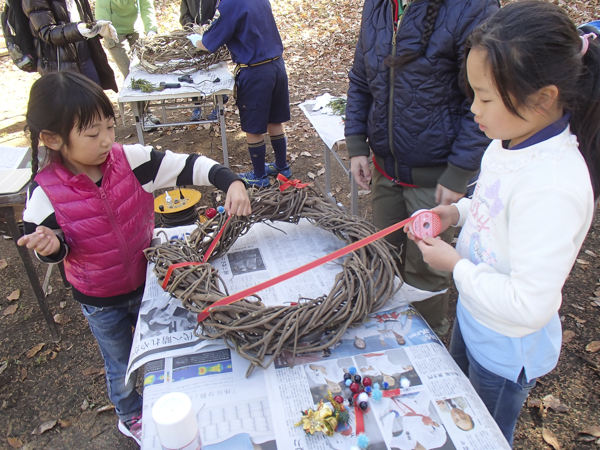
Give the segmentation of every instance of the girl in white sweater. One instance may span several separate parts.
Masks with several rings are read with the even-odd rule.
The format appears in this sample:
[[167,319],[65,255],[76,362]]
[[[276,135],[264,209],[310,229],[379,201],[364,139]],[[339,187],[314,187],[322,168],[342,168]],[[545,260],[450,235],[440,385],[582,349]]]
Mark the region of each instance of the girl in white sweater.
[[511,445],[518,415],[537,378],[551,371],[556,365],[560,352],[562,332],[558,312],[562,300],[561,291],[594,217],[594,199],[599,193],[600,107],[600,48],[595,35],[582,35],[564,11],[549,2],[526,1],[507,5],[471,34],[466,47],[466,71],[475,120],[488,137],[493,139],[482,160],[481,172],[473,198],[433,209],[442,219],[442,231],[451,226],[463,226],[455,249],[441,240],[430,238],[416,240],[426,262],[435,269],[452,272],[459,294],[456,319],[449,351],[470,380]]

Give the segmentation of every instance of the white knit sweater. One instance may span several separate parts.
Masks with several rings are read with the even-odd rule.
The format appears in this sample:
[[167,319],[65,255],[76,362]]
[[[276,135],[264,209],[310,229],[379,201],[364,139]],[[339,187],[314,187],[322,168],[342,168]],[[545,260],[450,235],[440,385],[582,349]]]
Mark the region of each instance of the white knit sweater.
[[568,127],[564,132],[547,140],[520,150],[505,150],[500,140],[494,140],[487,149],[482,161],[482,168],[473,199],[463,199],[456,204],[460,213],[459,226],[463,226],[456,248],[463,258],[455,267],[453,275],[463,305],[470,314],[485,327],[509,337],[523,337],[544,327],[560,308],[562,299],[561,292],[594,217],[594,199],[588,167],[578,149],[577,140]]

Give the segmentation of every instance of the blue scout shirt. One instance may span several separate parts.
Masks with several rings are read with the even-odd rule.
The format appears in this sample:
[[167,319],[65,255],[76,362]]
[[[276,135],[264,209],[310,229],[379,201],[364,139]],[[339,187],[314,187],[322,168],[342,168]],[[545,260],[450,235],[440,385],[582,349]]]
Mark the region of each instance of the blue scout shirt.
[[[469,351],[476,361],[486,369],[516,383],[523,368],[528,382],[552,371],[558,362],[562,341],[562,329],[558,312],[546,326],[536,332],[521,338],[511,338],[489,329],[475,320],[462,304],[459,297],[456,313],[462,335]],[[568,113],[560,119],[511,149],[518,150],[547,140],[563,132],[569,123],[570,114]]]
[[216,18],[203,36],[202,43],[210,52],[216,52],[222,45],[227,45],[234,63],[250,65],[265,61],[283,55],[283,45],[274,19],[269,0],[221,0],[218,6]]

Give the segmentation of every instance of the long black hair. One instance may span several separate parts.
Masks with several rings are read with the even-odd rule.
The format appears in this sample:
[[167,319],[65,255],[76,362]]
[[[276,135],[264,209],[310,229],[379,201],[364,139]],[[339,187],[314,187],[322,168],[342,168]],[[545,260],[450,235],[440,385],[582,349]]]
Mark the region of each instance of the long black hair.
[[393,55],[389,56],[385,59],[385,63],[390,67],[399,68],[415,60],[419,57],[425,55],[428,48],[430,39],[435,27],[435,24],[444,0],[429,0],[423,26],[423,33],[421,37],[419,50],[415,51],[410,49],[402,50],[400,55],[397,56]]
[[[95,83],[84,76],[74,72],[65,71],[50,73],[35,81],[31,88],[26,117],[27,127],[30,133],[32,152],[32,179],[37,174],[39,166],[38,155],[39,137],[42,132],[56,135],[61,138],[63,145],[69,143],[69,135],[73,128],[77,127],[80,132],[88,128],[99,118],[115,118],[115,113],[111,102],[101,88]],[[52,149],[47,149],[46,157],[42,167],[51,157]]]
[[[600,193],[600,48],[597,40],[588,39],[589,45],[585,52],[580,32],[564,10],[551,3],[540,1],[523,1],[509,4],[493,15],[483,24],[474,30],[466,43],[465,68],[467,56],[472,48],[485,50],[495,85],[507,109],[519,118],[518,108],[534,108],[531,102],[532,95],[544,86],[555,85],[559,92],[558,99],[560,106],[571,113],[570,125],[579,142],[579,149],[585,159],[589,169],[596,198]],[[466,81],[469,96],[473,99],[473,92]]]

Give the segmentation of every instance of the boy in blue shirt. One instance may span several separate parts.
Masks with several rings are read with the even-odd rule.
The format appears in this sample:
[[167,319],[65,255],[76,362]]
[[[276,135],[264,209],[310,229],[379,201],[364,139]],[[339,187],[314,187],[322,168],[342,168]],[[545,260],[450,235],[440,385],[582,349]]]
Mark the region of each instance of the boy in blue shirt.
[[[199,49],[214,52],[226,44],[236,65],[235,69],[237,95],[236,103],[239,109],[241,128],[245,132],[253,167],[252,171],[239,174],[242,179],[249,184],[261,187],[269,186],[269,174],[275,176],[280,173],[287,177],[291,177],[291,170],[286,160],[287,140],[283,123],[290,120],[288,80],[284,62],[282,58],[283,45],[273,15],[269,0],[221,0],[211,26],[195,44]],[[268,132],[275,156],[275,163],[265,163],[266,148],[263,134]]]

